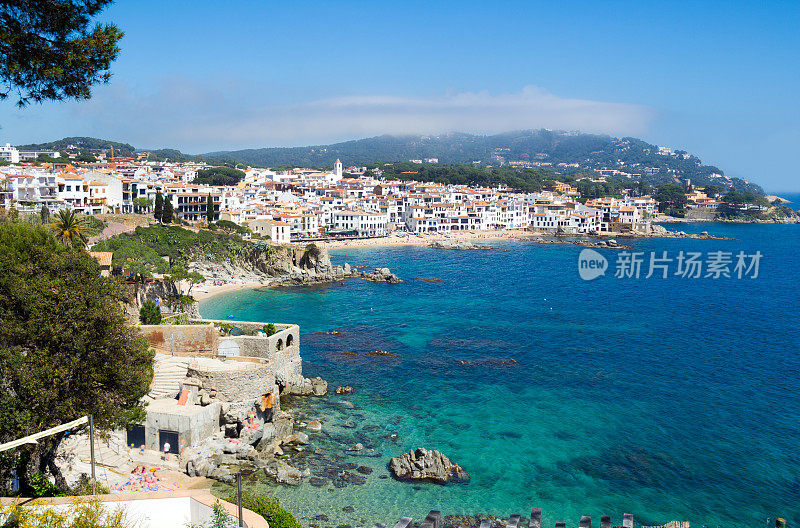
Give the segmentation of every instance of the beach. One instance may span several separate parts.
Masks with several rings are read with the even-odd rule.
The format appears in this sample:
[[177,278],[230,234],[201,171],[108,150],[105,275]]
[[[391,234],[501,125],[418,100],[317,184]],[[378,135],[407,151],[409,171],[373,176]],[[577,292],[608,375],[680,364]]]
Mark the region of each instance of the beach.
[[202,301],[218,295],[243,290],[261,287],[270,285],[268,280],[264,282],[227,282],[223,284],[203,283],[196,285],[192,292],[192,296],[198,301]]
[[459,232],[426,234],[404,233],[400,234],[394,233],[384,237],[325,241],[317,242],[329,249],[390,246],[406,246],[427,245],[433,242],[446,240],[457,241],[504,240],[521,240],[530,238],[534,233],[520,229],[502,229],[498,230],[475,230]]

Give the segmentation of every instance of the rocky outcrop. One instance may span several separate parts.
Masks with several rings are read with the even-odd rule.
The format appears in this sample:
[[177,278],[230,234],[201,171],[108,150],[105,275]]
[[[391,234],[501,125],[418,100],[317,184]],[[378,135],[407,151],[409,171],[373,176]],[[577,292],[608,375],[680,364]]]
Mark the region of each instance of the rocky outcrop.
[[250,258],[250,262],[254,269],[271,279],[270,284],[297,285],[323,283],[340,281],[346,278],[361,278],[374,282],[399,283],[400,279],[386,268],[376,269],[370,272],[362,271],[355,268],[346,263],[342,266],[332,264],[328,251],[325,247],[314,243],[310,243],[304,247],[290,246],[270,246],[254,250]]
[[301,384],[295,386],[293,385],[287,386],[286,393],[304,396],[318,396],[316,397],[324,396],[328,391],[328,382],[319,377],[317,377],[312,379],[304,378]]
[[442,484],[460,482],[468,482],[471,478],[466,471],[439,451],[420,448],[391,459],[390,464],[390,469],[395,478],[402,480],[426,480]]
[[429,247],[437,249],[466,250],[482,250],[497,249],[495,247],[478,244],[472,242],[461,240],[439,240],[430,243]]
[[402,282],[402,280],[394,274],[387,268],[375,268],[371,273],[363,272],[359,272],[362,279],[374,282],[384,282],[394,284]]

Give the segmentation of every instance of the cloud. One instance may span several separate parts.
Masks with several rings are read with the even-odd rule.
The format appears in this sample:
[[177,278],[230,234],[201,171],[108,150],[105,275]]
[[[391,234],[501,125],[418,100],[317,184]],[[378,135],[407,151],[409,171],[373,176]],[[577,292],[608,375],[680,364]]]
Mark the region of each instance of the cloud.
[[376,95],[339,97],[282,105],[264,105],[264,95],[259,87],[244,83],[234,86],[200,84],[183,77],[163,79],[158,89],[150,93],[141,93],[123,82],[97,90],[91,101],[67,105],[70,134],[117,138],[142,147],[174,146],[190,152],[269,146],[318,144],[383,134],[433,134],[449,132],[488,134],[523,129],[548,128],[623,135],[640,135],[646,132],[654,116],[652,109],[638,105],[563,98],[533,86],[526,87],[519,92],[494,95],[487,92],[464,92],[431,97],[411,97]]

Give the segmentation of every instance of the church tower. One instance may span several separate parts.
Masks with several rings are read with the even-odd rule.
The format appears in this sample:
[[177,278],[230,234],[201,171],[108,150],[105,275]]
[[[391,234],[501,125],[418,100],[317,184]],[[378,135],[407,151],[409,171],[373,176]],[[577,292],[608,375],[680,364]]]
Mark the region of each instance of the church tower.
[[341,160],[337,158],[337,159],[334,165],[334,173],[337,180],[343,179],[342,178],[343,172]]

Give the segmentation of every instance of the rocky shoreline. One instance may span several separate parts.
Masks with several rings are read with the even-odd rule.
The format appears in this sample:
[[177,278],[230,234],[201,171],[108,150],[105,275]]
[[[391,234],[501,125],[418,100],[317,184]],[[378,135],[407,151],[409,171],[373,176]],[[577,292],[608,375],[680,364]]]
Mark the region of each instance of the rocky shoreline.
[[372,282],[396,284],[403,281],[387,268],[355,268],[346,263],[342,265],[332,265],[327,248],[312,243],[302,248],[291,246],[271,246],[254,252],[250,258],[237,264],[208,262],[201,261],[191,263],[190,270],[201,272],[208,282],[216,282],[231,283],[236,282],[273,287],[310,285],[340,282],[346,279],[358,278]]

